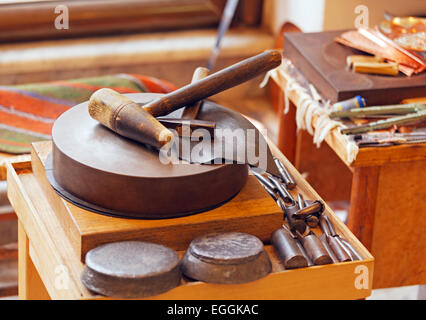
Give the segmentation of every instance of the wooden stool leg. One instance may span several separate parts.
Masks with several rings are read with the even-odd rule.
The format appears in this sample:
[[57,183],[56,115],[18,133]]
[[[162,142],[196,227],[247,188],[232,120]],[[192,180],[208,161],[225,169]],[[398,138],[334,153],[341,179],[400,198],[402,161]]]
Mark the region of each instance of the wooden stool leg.
[[351,194],[350,210],[348,218],[348,227],[353,233],[364,245],[369,250],[371,250],[372,241],[375,219],[376,203],[378,190],[378,186],[380,167],[356,167],[354,170],[352,183]]
[[351,204],[348,225],[354,234],[369,250],[375,258],[374,267],[373,288],[382,288],[422,284],[426,283],[426,226],[424,215],[426,211],[426,190],[424,186],[426,179],[426,161],[409,161],[405,162],[393,162],[385,163],[380,166],[365,167],[355,168],[351,196]]
[[291,101],[289,111],[286,115],[283,112],[283,107],[284,103],[283,101],[284,97],[281,94],[280,103],[281,107],[278,114],[279,118],[278,147],[287,158],[290,162],[294,164],[295,159],[296,145],[297,136],[296,115],[296,107]]
[[29,255],[29,240],[23,227],[21,223],[18,220],[18,293],[19,299],[24,300],[35,300],[50,299],[45,287]]

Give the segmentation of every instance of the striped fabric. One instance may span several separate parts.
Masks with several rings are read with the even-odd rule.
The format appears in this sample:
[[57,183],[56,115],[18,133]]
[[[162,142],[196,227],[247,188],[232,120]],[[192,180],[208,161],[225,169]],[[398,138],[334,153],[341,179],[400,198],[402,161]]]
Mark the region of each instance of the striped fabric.
[[121,93],[129,93],[148,92],[165,93],[175,90],[175,86],[165,81],[150,77],[131,74],[121,74],[117,75],[53,82],[12,86],[0,86],[0,152],[19,154],[30,152],[30,144],[35,141],[50,139],[51,131],[55,119],[68,109],[75,105],[88,100],[93,92],[101,88],[106,87],[113,89]]

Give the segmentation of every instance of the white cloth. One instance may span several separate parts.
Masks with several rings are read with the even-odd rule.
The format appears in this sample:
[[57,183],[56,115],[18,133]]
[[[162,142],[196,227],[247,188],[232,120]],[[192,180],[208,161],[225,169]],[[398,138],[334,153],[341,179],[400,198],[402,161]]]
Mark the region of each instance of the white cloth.
[[[268,72],[261,84],[261,87],[265,86],[271,76],[284,92],[284,108],[283,113],[287,114],[289,110],[289,96],[293,91],[296,92],[297,101],[293,101],[297,104],[296,113],[296,121],[297,129],[307,130],[313,137],[313,141],[318,148],[332,130],[339,130],[345,127],[342,123],[329,118],[330,102],[322,103],[318,100],[324,101],[324,99],[320,98],[317,92],[313,93],[311,88],[310,90],[305,88],[295,79],[290,74],[289,69],[290,63],[284,60],[281,66]],[[352,163],[356,158],[358,151],[358,147],[348,136],[344,135],[347,141],[346,149],[347,163]],[[314,127],[312,121],[314,116],[318,116]],[[314,96],[318,99],[313,98]]]

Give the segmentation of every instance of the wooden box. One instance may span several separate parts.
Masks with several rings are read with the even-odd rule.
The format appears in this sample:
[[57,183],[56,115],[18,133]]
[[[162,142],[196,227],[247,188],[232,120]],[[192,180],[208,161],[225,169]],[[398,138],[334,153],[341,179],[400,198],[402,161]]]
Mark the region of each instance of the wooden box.
[[281,210],[269,195],[253,176],[249,176],[247,183],[237,196],[226,203],[212,210],[189,216],[170,219],[131,219],[112,217],[99,214],[83,209],[63,199],[56,193],[47,180],[44,168],[44,163],[52,148],[51,142],[39,142],[32,145],[32,169],[37,180],[55,210],[57,217],[65,229],[67,236],[71,239],[73,246],[83,260],[86,253],[91,249],[105,243],[124,240],[135,240],[150,241],[165,245],[176,250],[185,250],[193,238],[209,232],[222,231],[235,231],[244,232],[255,235],[263,241],[267,241],[270,237],[271,233],[282,225],[283,215]]
[[[7,163],[8,175],[8,196],[20,220],[20,249],[21,265],[25,264],[26,259],[31,261],[26,263],[34,269],[35,275],[23,267],[22,278],[27,286],[39,279],[36,292],[39,297],[57,299],[98,299],[105,298],[88,291],[79,280],[84,267],[81,257],[81,252],[75,249],[75,239],[69,236],[70,232],[67,228],[75,228],[74,221],[68,220],[69,226],[60,219],[61,212],[51,200],[52,194],[47,194],[40,182],[29,159],[25,161]],[[272,273],[261,279],[249,283],[230,285],[211,284],[195,281],[182,280],[181,285],[165,293],[150,298],[154,299],[318,299],[361,299],[371,295],[374,259],[370,254],[326,205],[325,213],[334,225],[337,232],[346,238],[364,259],[358,261],[311,267],[292,270],[285,270],[272,246],[265,241],[266,249],[272,261]],[[301,192],[306,199],[321,199],[318,195],[274,146],[272,151],[287,166],[294,177],[297,184],[296,192]],[[248,205],[268,208],[270,203],[254,199]],[[66,286],[58,285],[58,277],[66,275]],[[97,230],[95,225],[92,233],[99,233],[99,237],[103,236],[102,230]],[[104,242],[113,241],[118,239],[110,239],[107,232]],[[263,222],[258,222],[257,228],[263,228]],[[165,220],[161,220],[165,224],[169,223]],[[121,237],[127,237],[122,232]],[[181,257],[184,251],[179,251]],[[193,232],[189,228],[186,232]],[[181,237],[188,237],[186,233]],[[196,233],[189,236],[195,237]]]
[[333,103],[351,98],[358,94],[366,99],[369,106],[377,105],[398,104],[404,99],[424,96],[426,91],[426,72],[408,77],[402,74],[395,76],[374,75],[357,73],[347,70],[346,63],[346,56],[360,54],[359,51],[340,44],[333,40],[345,30],[314,33],[286,33],[284,43],[284,56],[290,59],[297,69],[315,86],[325,99]]

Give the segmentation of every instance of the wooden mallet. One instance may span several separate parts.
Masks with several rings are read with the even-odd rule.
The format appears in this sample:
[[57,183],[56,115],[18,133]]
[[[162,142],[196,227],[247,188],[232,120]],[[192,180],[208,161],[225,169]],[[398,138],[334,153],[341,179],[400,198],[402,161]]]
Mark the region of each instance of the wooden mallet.
[[[191,105],[184,108],[182,114],[181,118],[176,118],[160,117],[156,118],[165,126],[172,129],[176,130],[177,134],[182,137],[190,137],[193,130],[201,129],[205,129],[213,136],[216,125],[215,121],[201,120],[196,119],[199,111],[203,103],[203,100],[200,100]],[[206,77],[209,73],[209,69],[202,67],[197,67],[194,72],[191,83],[198,81]],[[189,127],[189,130],[184,130],[184,126]]]
[[96,91],[92,96],[89,103],[89,115],[101,123],[119,134],[137,141],[149,144],[155,147],[160,148],[173,139],[173,134],[154,117],[164,116],[183,107],[192,105],[201,100],[245,82],[280,65],[282,57],[280,50],[269,50],[260,54],[242,61],[204,78],[165,95],[148,103],[142,108],[136,103],[122,95],[106,88]]

